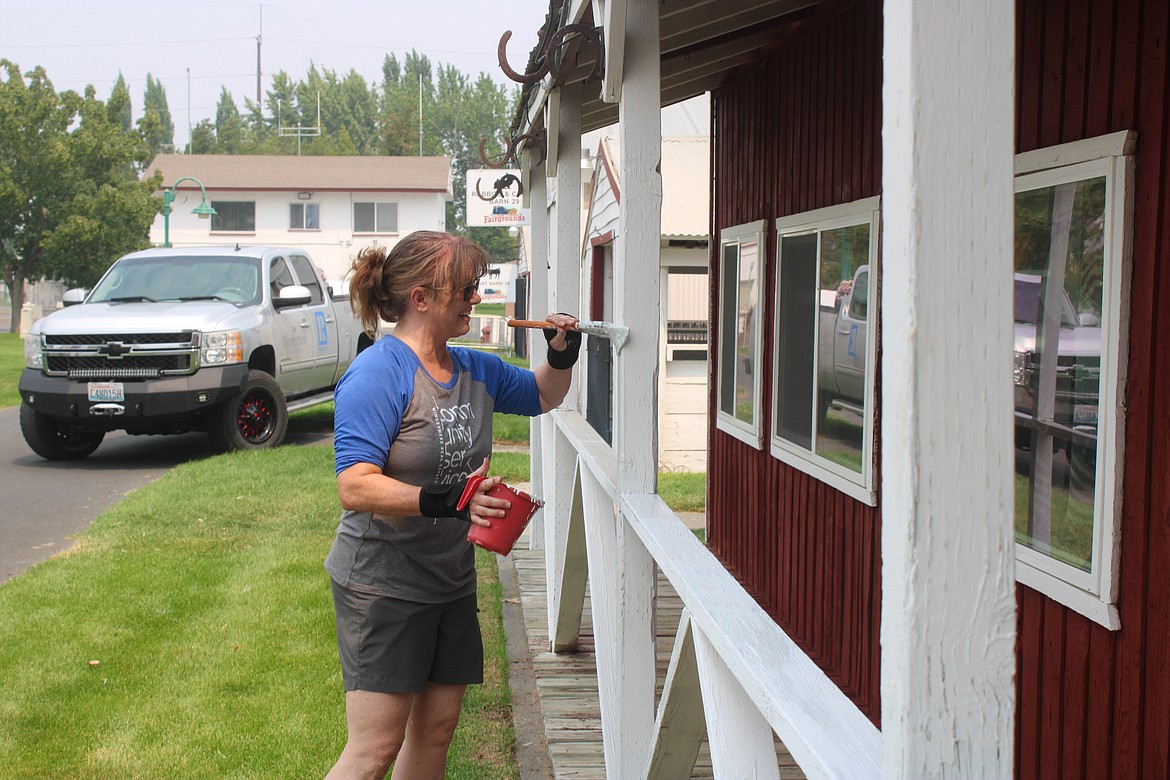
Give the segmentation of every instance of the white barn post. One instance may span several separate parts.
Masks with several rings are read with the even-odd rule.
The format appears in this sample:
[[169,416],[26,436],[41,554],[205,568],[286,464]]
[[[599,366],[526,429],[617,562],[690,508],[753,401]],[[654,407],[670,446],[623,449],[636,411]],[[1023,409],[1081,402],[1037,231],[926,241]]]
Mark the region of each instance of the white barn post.
[[[659,3],[652,0],[628,0],[623,26],[606,26],[605,33],[612,52],[613,36],[624,36],[624,62],[607,61],[607,66],[620,72],[619,134],[621,153],[619,178],[623,185],[619,214],[621,232],[617,240],[614,267],[614,311],[617,322],[630,328],[630,337],[614,361],[614,441],[618,462],[617,488],[621,494],[647,494],[656,491],[658,452],[657,409],[660,288],[659,279],[662,192]],[[623,516],[617,522],[621,609],[617,640],[620,710],[603,725],[620,735],[621,756],[605,756],[610,777],[637,777],[646,767],[654,728],[655,651],[653,626],[655,571],[653,559]]]
[[[548,291],[549,223],[547,208],[547,186],[544,163],[536,163],[536,151],[525,151],[525,163],[529,170],[529,186],[528,195],[532,218],[529,270],[528,318],[541,318],[547,314]],[[542,467],[545,448],[542,432],[546,415],[530,419],[530,475],[532,496],[543,497],[544,478]],[[546,343],[538,331],[528,331],[529,365],[535,367],[546,360]],[[544,522],[546,511],[542,509],[536,513],[528,529],[530,549],[543,549],[545,539]]]
[[881,673],[883,777],[1009,777],[1013,770],[1015,695],[1015,607],[1011,363],[1012,332],[1014,11],[1010,4],[886,0],[884,23],[882,195],[883,227],[882,312],[882,666]]
[[[555,200],[550,210],[551,284],[549,310],[574,314],[579,311],[581,279],[581,179],[580,155],[582,86],[578,83],[557,89],[559,111],[548,113],[548,134],[559,139],[549,147],[557,149]],[[550,636],[554,650],[576,649],[575,637],[570,640],[559,633],[562,605],[562,584],[567,574],[584,589],[586,559],[584,550],[568,550],[568,540],[578,455],[566,437],[552,426],[551,436],[544,440],[546,581],[548,590],[547,609]],[[575,410],[579,407],[577,391],[577,371],[562,407]],[[580,614],[581,601],[564,605]],[[535,313],[539,319],[547,312]],[[566,565],[574,570],[566,573]]]

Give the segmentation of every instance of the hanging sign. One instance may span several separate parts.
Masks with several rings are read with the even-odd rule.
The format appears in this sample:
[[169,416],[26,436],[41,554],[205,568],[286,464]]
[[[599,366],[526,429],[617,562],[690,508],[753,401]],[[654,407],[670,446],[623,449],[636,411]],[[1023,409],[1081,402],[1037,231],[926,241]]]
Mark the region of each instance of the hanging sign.
[[518,170],[498,169],[470,169],[467,174],[466,209],[468,227],[522,226],[530,224],[530,210],[521,207],[523,191]]

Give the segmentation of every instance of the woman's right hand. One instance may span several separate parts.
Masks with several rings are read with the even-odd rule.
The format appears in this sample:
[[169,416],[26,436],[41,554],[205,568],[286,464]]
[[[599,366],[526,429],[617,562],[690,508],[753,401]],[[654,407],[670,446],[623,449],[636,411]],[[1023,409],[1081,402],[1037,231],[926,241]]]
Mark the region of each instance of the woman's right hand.
[[491,519],[505,516],[507,509],[511,507],[510,501],[493,497],[487,493],[502,482],[502,477],[487,477],[490,465],[490,458],[484,458],[482,465],[470,476],[482,476],[486,477],[478,485],[468,504],[471,523],[485,527],[491,527]]

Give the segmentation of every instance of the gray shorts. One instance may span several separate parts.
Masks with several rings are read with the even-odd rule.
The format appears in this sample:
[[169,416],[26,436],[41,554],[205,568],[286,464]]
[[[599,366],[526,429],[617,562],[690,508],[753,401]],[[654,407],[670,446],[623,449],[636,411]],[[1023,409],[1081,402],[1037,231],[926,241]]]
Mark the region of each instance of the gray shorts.
[[483,648],[479,625],[476,593],[445,604],[426,604],[358,592],[345,588],[330,579],[335,607],[337,636],[345,691],[358,690],[388,693],[411,693],[423,691],[428,682],[453,685],[479,684],[483,682]]

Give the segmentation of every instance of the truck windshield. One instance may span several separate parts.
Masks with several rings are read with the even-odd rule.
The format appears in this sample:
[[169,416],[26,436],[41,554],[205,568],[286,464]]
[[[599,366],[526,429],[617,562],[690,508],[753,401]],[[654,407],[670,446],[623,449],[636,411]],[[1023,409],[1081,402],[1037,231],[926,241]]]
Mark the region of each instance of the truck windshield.
[[119,302],[198,300],[221,300],[238,304],[250,304],[259,302],[260,284],[260,264],[257,258],[240,257],[173,256],[161,257],[128,258],[117,263],[96,286],[88,299],[89,303]]

